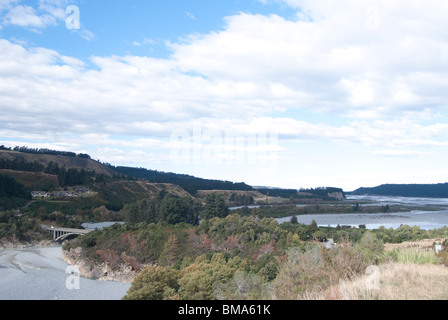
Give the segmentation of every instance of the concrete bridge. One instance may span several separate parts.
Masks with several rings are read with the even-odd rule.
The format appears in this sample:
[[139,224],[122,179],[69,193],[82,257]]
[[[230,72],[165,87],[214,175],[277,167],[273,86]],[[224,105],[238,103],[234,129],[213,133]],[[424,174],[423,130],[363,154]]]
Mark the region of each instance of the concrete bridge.
[[51,232],[53,232],[53,241],[58,242],[62,241],[68,237],[72,235],[83,235],[88,233],[92,231],[92,230],[81,229],[63,228],[51,226],[51,227],[43,225],[41,227],[45,230]]

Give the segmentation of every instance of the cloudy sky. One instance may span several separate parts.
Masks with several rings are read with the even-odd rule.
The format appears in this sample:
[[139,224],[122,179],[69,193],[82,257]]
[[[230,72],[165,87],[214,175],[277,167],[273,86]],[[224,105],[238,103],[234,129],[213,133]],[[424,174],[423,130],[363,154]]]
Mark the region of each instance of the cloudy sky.
[[447,181],[448,137],[448,0],[217,0],[159,1],[137,0],[0,0],[0,145],[38,147],[89,153],[94,159],[113,164],[146,168],[258,185],[291,188],[328,186],[343,187],[346,191],[387,183],[439,183]]

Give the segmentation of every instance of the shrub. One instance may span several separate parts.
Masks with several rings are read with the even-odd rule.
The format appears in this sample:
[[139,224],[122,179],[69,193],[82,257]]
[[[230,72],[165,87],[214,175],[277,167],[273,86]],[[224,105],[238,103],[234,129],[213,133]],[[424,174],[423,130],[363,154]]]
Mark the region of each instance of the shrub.
[[273,283],[273,289],[272,294],[273,298],[285,300],[292,299],[297,299],[309,292],[324,290],[342,280],[350,279],[362,273],[366,270],[367,264],[362,254],[352,246],[348,241],[331,249],[328,249],[320,245],[313,245],[303,248],[292,248],[287,251],[287,259],[282,262],[279,269],[279,273]]
[[357,246],[357,249],[361,251],[367,263],[377,263],[384,251],[384,245],[377,237],[374,233],[370,231],[366,231],[361,238],[360,242]]
[[444,240],[444,241],[442,244],[442,250],[436,254],[441,264],[448,266],[448,240]]
[[270,295],[270,291],[271,289],[267,282],[261,277],[259,275],[247,273],[243,271],[238,271],[231,280],[226,283],[221,283],[217,285],[215,291],[215,295],[216,299],[221,300],[256,300],[267,299]]
[[149,266],[142,271],[133,281],[131,286],[123,300],[175,300],[179,299],[178,293],[179,286],[178,282],[180,277],[180,272],[174,269],[169,267]]
[[[210,260],[203,256],[196,259],[195,262],[190,265],[183,270],[183,275],[179,281],[180,287],[181,297],[190,300],[211,300],[215,298],[215,286],[220,283],[225,283],[233,278],[234,274],[238,270],[238,266],[231,260],[227,261],[221,253],[217,254],[214,254]],[[237,257],[233,259],[239,259]]]
[[396,248],[386,255],[394,261],[399,263],[410,264],[438,264],[439,260],[437,256],[431,251],[423,251],[415,249],[416,248],[398,249]]

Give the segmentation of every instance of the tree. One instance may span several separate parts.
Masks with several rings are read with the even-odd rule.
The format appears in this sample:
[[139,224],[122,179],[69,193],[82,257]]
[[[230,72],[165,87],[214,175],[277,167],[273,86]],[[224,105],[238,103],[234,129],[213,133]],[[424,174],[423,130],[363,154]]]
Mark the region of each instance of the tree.
[[363,254],[366,260],[366,261],[371,262],[378,262],[377,261],[383,252],[384,251],[384,247],[383,243],[379,240],[375,234],[369,230],[367,230],[361,238],[358,248]]
[[323,231],[319,230],[315,232],[312,235],[313,239],[316,241],[322,242],[326,241],[326,235]]
[[202,204],[197,201],[191,198],[192,197],[185,196],[180,199],[180,203],[183,209],[182,216],[182,222],[193,225],[198,225],[200,220],[200,215],[199,213],[202,208]]
[[182,277],[179,281],[181,294],[182,298],[190,300],[211,300],[215,298],[215,285],[219,283],[224,283],[233,278],[234,274],[238,269],[237,263],[234,263],[236,258],[226,261],[225,257],[221,253],[217,253],[209,260],[202,256],[196,259],[194,263],[185,268]]
[[127,294],[122,300],[175,300],[179,299],[178,293],[179,286],[178,282],[181,275],[180,271],[174,269],[169,267],[149,266],[142,271],[133,281],[131,286]]
[[77,155],[78,158],[89,159],[91,159],[90,155],[81,153]]
[[128,204],[130,205],[125,205],[124,210],[126,212],[124,221],[128,224],[134,225],[139,223],[143,220],[138,209],[137,208],[136,204]]
[[268,283],[261,277],[257,274],[250,274],[243,271],[237,271],[232,279],[226,283],[220,283],[216,285],[216,298],[219,300],[256,300],[265,299],[269,297],[270,292]]
[[171,194],[167,194],[163,199],[160,205],[160,209],[159,213],[160,219],[167,222],[171,224],[177,224],[182,222],[194,225],[197,225],[199,221],[199,213],[200,207],[199,203],[195,201],[189,197],[184,197],[180,198]]
[[45,173],[48,174],[59,175],[60,171],[60,169],[58,163],[51,161],[50,162],[45,170]]
[[22,184],[16,181],[13,177],[6,175],[0,174],[0,210],[7,210],[24,205],[27,201],[31,200],[31,194],[27,188]]
[[308,232],[310,235],[314,233],[319,230],[319,228],[316,221],[314,219],[311,224],[306,228],[308,228]]
[[65,165],[59,170],[58,177],[58,181],[60,186],[62,187],[66,185],[66,178],[67,172],[65,166]]
[[172,224],[185,223],[195,225],[199,225],[199,213],[203,206],[197,201],[188,196],[182,197],[181,198],[175,195],[164,192],[160,192],[158,195],[149,199],[143,199],[131,204],[125,205],[124,209],[125,221],[131,224],[137,224],[142,222],[149,223],[157,223],[163,221]]
[[209,219],[213,217],[225,218],[229,213],[229,210],[225,203],[225,201],[219,194],[215,193],[207,194],[205,207],[204,209],[201,213],[201,218],[205,219]]
[[163,266],[172,266],[175,262],[177,257],[178,245],[178,240],[175,234],[173,233],[169,238],[165,244],[163,252],[161,254],[159,259],[159,263]]

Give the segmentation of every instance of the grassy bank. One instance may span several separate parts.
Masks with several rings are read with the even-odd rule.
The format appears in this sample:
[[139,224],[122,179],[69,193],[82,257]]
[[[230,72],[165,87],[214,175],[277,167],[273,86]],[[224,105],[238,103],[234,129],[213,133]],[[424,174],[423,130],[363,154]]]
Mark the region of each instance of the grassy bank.
[[323,291],[313,292],[307,292],[300,298],[308,300],[448,300],[448,268],[440,265],[426,264],[388,263],[379,266],[379,277],[380,283],[377,289],[369,289],[368,284],[370,275],[363,275],[349,281],[342,281],[337,285],[329,288]]
[[441,239],[428,239],[423,241],[407,242],[397,245],[386,245],[381,258],[382,262],[377,265],[373,272],[367,272],[351,279],[341,279],[338,284],[319,290],[308,290],[296,298],[306,300],[448,300],[448,267],[446,267],[428,244]]

